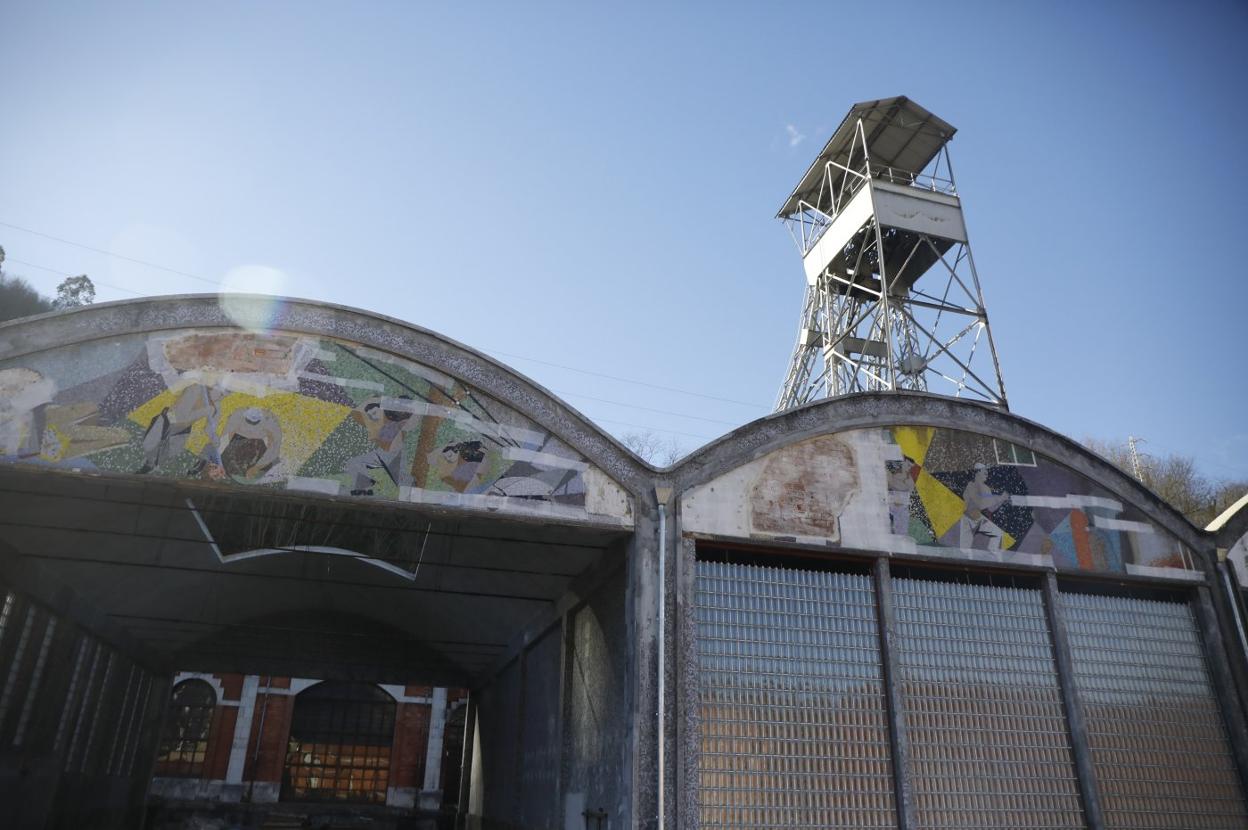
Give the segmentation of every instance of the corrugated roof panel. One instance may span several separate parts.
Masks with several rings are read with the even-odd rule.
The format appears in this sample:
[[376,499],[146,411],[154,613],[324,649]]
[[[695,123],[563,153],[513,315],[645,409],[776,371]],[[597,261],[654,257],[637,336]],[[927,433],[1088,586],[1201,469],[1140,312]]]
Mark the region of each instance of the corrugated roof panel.
[[956,131],[954,127],[904,96],[854,104],[779,211],[778,217],[790,216],[798,212],[798,204],[803,201],[818,206],[830,203],[842,186],[842,180],[836,178],[831,189],[821,193],[825,168],[829,161],[849,166],[858,121],[862,120],[872,164],[877,167],[888,167],[914,173],[922,171],[936,156]]

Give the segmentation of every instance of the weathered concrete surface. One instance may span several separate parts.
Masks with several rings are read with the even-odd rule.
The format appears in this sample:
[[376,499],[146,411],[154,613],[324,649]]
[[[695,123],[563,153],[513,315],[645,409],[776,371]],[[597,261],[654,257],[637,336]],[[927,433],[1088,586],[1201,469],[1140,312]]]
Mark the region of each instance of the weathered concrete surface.
[[840,432],[807,438],[780,448],[686,491],[681,500],[682,528],[696,533],[771,541],[783,541],[1084,571],[1181,578],[1200,574],[1194,555],[1179,541],[1156,526],[1129,502],[1051,459],[1008,441],[957,429],[898,425]]
[[584,828],[584,812],[603,810],[610,818],[610,826],[629,826],[631,779],[629,761],[630,703],[625,616],[625,569],[617,567],[589,594],[568,608],[557,622],[536,635],[476,695],[478,722],[472,785],[472,818],[483,827]]
[[1209,548],[1209,539],[1176,510],[1142,485],[1077,442],[1023,418],[987,405],[922,393],[870,393],[820,401],[763,418],[736,430],[710,444],[663,473],[679,494],[779,449],[813,437],[867,428],[905,426],[950,429],[1000,439],[1026,448],[1086,478],[1139,510],[1149,520],[1200,555]]

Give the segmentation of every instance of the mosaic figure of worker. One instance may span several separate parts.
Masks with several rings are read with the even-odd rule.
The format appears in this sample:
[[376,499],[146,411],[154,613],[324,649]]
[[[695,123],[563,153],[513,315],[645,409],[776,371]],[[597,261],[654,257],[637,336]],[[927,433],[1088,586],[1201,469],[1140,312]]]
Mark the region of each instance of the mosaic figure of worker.
[[346,462],[345,470],[352,482],[350,495],[373,495],[375,486],[381,481],[379,475],[384,475],[399,487],[410,485],[411,477],[403,461],[406,433],[419,424],[420,418],[413,418],[413,405],[410,396],[395,398],[372,397],[352,411],[351,417],[365,429],[373,446],[367,451]]
[[[182,390],[171,405],[163,409],[151,419],[143,438],[144,463],[137,472],[141,474],[150,472],[183,451],[196,423],[206,419],[205,430],[210,440],[201,455],[208,461],[219,466],[220,460],[217,443],[217,422],[220,415],[220,405],[227,392],[223,389],[196,383]],[[203,465],[197,462],[193,469],[197,472]]]
[[482,442],[473,440],[460,442],[446,446],[429,454],[428,459],[436,478],[457,492],[478,492],[481,486],[482,467],[487,458]]
[[992,520],[988,515],[1010,500],[1009,493],[996,494],[987,483],[988,469],[983,463],[977,463],[974,468],[974,476],[963,491],[964,515],[959,521],[960,547],[967,549],[973,548],[976,537],[987,537],[987,550],[996,551],[1001,550],[1004,533]]
[[282,430],[280,422],[271,411],[256,406],[234,410],[227,420],[217,445],[220,449],[219,463],[212,461],[212,454],[204,455],[193,470],[193,474],[206,474],[209,478],[218,479],[226,476],[254,479],[269,471],[279,461],[282,441]]

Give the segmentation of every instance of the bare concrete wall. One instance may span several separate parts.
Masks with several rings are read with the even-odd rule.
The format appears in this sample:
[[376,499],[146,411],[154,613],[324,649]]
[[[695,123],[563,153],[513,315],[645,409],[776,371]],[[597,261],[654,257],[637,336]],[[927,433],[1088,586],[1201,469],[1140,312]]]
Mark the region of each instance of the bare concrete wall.
[[630,654],[626,608],[627,569],[618,566],[583,600],[575,603],[537,635],[476,694],[478,718],[473,804],[476,826],[491,828],[522,827],[531,830],[584,830],[586,812],[605,815],[604,829],[630,827],[632,778],[630,747],[632,738]]
[[629,746],[636,727],[632,724],[630,654],[625,608],[626,598],[625,570],[621,570],[571,615],[566,663],[566,697],[562,779],[563,822],[560,826],[566,830],[585,828],[583,811],[605,812],[604,828],[628,828],[632,798],[632,776],[629,764]]
[[562,636],[562,626],[552,626],[524,653],[525,660],[518,778],[519,784],[519,801],[518,820],[523,827],[558,827],[559,749],[559,725]]
[[492,683],[481,691],[478,698],[478,734],[481,770],[482,800],[482,818],[508,825],[513,822],[518,808],[518,775],[521,693],[521,662],[518,658],[505,666]]

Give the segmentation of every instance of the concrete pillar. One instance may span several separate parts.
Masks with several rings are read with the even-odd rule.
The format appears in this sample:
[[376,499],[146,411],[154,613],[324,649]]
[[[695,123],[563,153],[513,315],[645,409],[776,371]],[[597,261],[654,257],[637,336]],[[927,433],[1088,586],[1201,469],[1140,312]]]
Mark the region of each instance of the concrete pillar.
[[236,802],[241,800],[243,792],[243,775],[248,753],[251,735],[251,728],[256,705],[259,676],[248,674],[243,679],[239,704],[235,720],[222,795],[222,800]]
[[419,806],[425,809],[439,809],[441,802],[441,758],[443,749],[446,717],[447,691],[446,687],[434,687],[432,696],[425,763],[424,778]]
[[1049,571],[1043,578],[1043,590],[1044,606],[1051,635],[1060,691],[1063,701],[1077,776],[1081,801],[1089,830],[1101,830],[1105,826],[1100,796],[1087,732],[1085,715],[1075,685],[1072,649],[1068,629],[1062,612],[1056,575]]
[[908,830],[917,826],[909,777],[909,749],[908,730],[897,667],[896,626],[892,591],[890,563],[887,557],[879,557],[874,561],[873,576],[876,595],[882,670],[893,761],[895,804],[899,830]]

